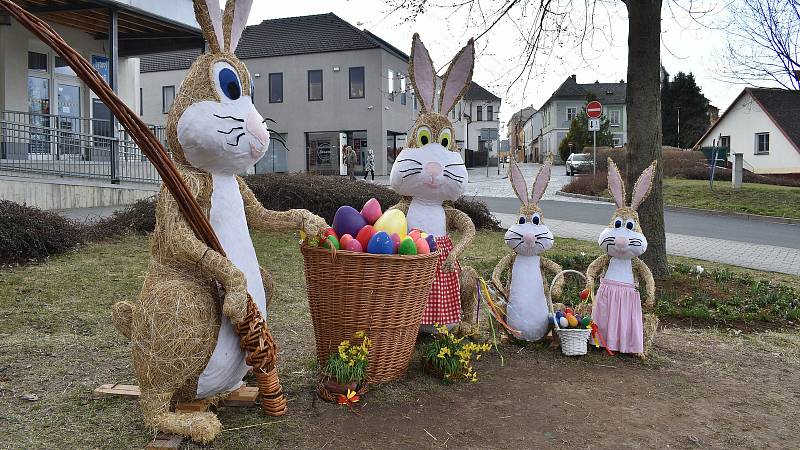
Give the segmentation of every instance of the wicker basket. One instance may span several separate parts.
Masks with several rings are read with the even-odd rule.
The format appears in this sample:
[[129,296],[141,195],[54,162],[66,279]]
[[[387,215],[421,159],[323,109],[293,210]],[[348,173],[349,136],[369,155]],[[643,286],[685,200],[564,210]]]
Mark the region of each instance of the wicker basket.
[[367,379],[370,384],[400,379],[406,372],[416,341],[422,316],[436,271],[438,252],[425,255],[381,255],[343,251],[332,252],[327,249],[302,245],[309,304],[315,334],[317,358],[320,366],[324,366],[330,354],[336,351],[341,341],[352,338],[354,331],[366,331],[371,341]]
[[[554,321],[554,329],[559,338],[561,346],[562,353],[567,356],[577,356],[586,355],[588,348],[588,343],[591,333],[591,329],[582,329],[578,328],[572,329],[562,329],[556,321]],[[567,273],[573,273],[579,275],[585,280],[586,278],[581,272],[573,270],[563,270],[554,276],[547,297],[549,311],[551,315],[555,313],[552,301],[551,295],[557,279],[563,276]]]

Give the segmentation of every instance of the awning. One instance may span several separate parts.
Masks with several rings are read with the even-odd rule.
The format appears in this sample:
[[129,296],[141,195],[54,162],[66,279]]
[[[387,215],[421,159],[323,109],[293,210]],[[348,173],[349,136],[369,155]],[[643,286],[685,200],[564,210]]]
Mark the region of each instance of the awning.
[[[15,0],[19,5],[49,22],[80,30],[91,35],[96,39],[108,39],[112,9],[117,11],[119,56],[126,57],[152,53],[199,48],[203,47],[203,38],[200,29],[196,27],[193,16],[186,20],[186,8],[191,13],[191,2],[183,0]],[[171,7],[176,12],[175,17],[183,17],[183,21],[165,17],[152,12],[168,13]]]

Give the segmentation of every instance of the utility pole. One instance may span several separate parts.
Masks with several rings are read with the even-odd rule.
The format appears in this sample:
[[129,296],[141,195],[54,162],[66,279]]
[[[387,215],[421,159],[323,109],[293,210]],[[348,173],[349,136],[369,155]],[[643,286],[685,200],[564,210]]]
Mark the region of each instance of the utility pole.
[[680,143],[680,106],[678,106],[677,109],[677,135],[676,137],[679,150],[681,148]]

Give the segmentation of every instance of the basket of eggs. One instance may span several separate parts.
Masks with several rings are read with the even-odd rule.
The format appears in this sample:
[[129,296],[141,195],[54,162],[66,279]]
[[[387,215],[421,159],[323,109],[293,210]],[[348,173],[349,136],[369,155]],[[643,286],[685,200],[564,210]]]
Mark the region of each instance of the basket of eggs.
[[367,376],[368,383],[379,383],[399,379],[405,374],[413,352],[422,316],[436,271],[438,256],[433,237],[416,230],[408,230],[405,215],[400,210],[389,210],[384,213],[377,199],[369,199],[360,211],[350,206],[341,206],[335,214],[332,227],[327,230],[317,246],[306,243],[300,244],[304,262],[309,304],[315,335],[316,353],[319,364],[323,366],[331,354],[337,351],[339,344],[358,331],[366,332],[372,341]]
[[555,332],[558,336],[560,342],[562,353],[567,356],[577,356],[586,355],[588,348],[588,342],[592,332],[592,323],[590,315],[582,316],[568,307],[558,311],[554,311],[554,307],[549,293],[553,291],[556,280],[568,273],[573,273],[578,275],[585,280],[586,278],[581,272],[573,270],[563,270],[554,277],[548,294],[548,305],[550,312],[550,318],[553,324]]

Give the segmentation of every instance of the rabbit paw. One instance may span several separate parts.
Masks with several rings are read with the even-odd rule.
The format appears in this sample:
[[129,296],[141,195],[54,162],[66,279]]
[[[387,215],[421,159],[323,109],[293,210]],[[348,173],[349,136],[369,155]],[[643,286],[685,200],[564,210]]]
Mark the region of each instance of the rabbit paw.
[[324,219],[306,210],[303,211],[301,228],[307,237],[321,236],[325,229],[329,227]]
[[245,289],[241,291],[237,290],[233,291],[227,292],[224,298],[223,307],[223,313],[235,324],[242,322],[245,318],[247,314],[247,293]]
[[451,256],[445,260],[445,261],[442,266],[443,271],[446,272],[455,272],[456,268],[455,263],[456,263],[456,259]]

